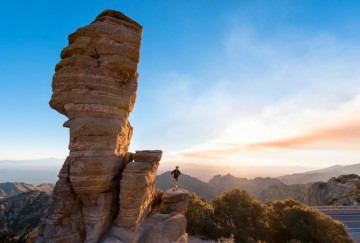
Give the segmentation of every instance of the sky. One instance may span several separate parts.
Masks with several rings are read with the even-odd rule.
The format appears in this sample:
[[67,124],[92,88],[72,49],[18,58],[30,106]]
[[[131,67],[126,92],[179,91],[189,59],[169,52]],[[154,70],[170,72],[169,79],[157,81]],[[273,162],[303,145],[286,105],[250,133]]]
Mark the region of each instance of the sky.
[[303,0],[271,1],[241,0],[131,1],[110,0],[104,1],[89,0],[85,1],[20,1],[2,1],[0,9],[0,99],[1,121],[0,160],[20,160],[50,158],[65,158],[68,153],[68,129],[61,126],[67,118],[49,107],[52,77],[56,63],[60,61],[60,52],[67,44],[67,36],[77,29],[90,23],[104,9],[114,9],[122,12],[142,25],[143,33],[140,62],[138,70],[140,76],[136,105],[130,116],[130,121],[134,129],[130,150],[159,149],[164,150],[163,163],[195,163],[201,165],[246,166],[299,166],[319,168],[338,164],[342,165],[360,163],[360,28],[359,1]]

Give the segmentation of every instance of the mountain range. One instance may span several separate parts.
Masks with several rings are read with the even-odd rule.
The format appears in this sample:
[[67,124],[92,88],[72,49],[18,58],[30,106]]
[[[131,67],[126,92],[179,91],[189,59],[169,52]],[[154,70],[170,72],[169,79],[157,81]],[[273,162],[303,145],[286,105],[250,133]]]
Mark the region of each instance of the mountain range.
[[42,184],[38,186],[34,186],[26,183],[0,183],[0,192],[2,196],[0,199],[0,236],[8,235],[17,236],[19,241],[10,241],[13,242],[21,242],[22,237],[28,235],[33,229],[37,227],[43,214],[48,207],[50,196],[54,187],[54,184]]
[[[209,200],[225,191],[235,188],[240,188],[247,191],[258,200],[263,201],[267,201],[277,199],[283,199],[291,197],[295,199],[302,199],[306,191],[309,188],[310,184],[300,185],[302,184],[294,185],[287,185],[280,181],[279,179],[267,177],[266,178],[258,177],[253,179],[239,178],[228,174],[223,176],[219,175],[214,176],[210,181],[206,183],[194,177],[182,174],[179,180],[179,185],[181,188],[185,188],[191,192],[194,192],[203,199]],[[171,187],[171,181],[170,170],[158,176],[156,180],[156,186],[161,189],[165,190]]]
[[[203,199],[209,200],[225,191],[235,188],[239,188],[245,190],[257,199],[263,202],[274,200],[281,200],[291,198],[301,201],[309,205],[353,205],[357,202],[360,202],[360,177],[355,174],[342,175],[338,177],[332,177],[326,182],[311,182],[304,184],[293,184],[289,185],[284,183],[278,178],[272,178],[268,177],[264,178],[258,177],[254,179],[238,178],[229,174],[223,176],[219,175],[214,176],[210,181],[206,183],[194,177],[182,174],[179,180],[179,186],[195,193]],[[170,171],[158,176],[157,175],[156,186],[161,189],[164,190],[171,188],[171,180]]]
[[306,184],[306,183],[322,181],[325,182],[329,180],[329,179],[333,177],[337,177],[341,175],[350,174],[356,174],[360,175],[360,164],[354,164],[352,165],[336,165],[322,169],[303,172],[304,173],[298,173],[281,176],[277,177],[281,181],[286,184]]
[[8,182],[4,183],[0,183],[0,199],[13,196],[16,195],[26,192],[33,191],[39,191],[49,193],[51,193],[54,187],[54,184],[48,183],[43,183],[37,186],[35,186],[31,184],[22,182],[18,183],[16,182],[14,183]]
[[[325,168],[314,170],[305,167],[295,166],[231,166],[209,165],[189,163],[178,163],[165,161],[159,164],[158,175],[170,170],[173,170],[176,164],[180,166],[180,170],[189,175],[197,178],[205,182],[209,181],[213,176],[218,174],[225,175],[229,173],[236,177],[242,178],[253,179],[257,177],[269,177],[276,178],[286,184],[305,184],[311,182],[321,181],[325,182],[332,177],[336,177],[340,175],[353,173],[360,174],[360,164],[346,165],[337,165]],[[28,160],[0,160],[0,182],[26,182],[32,184],[40,184],[45,182],[54,183],[58,180],[57,176],[65,159],[47,158],[46,159]]]

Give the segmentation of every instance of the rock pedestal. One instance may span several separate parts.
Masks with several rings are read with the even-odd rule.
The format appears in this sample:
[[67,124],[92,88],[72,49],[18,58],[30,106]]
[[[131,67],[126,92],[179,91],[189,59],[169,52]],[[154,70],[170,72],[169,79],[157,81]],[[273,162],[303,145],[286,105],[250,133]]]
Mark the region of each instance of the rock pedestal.
[[188,191],[180,188],[180,189],[174,191],[171,189],[166,190],[163,194],[162,197],[162,201],[160,205],[160,212],[163,213],[168,214],[166,213],[176,212],[184,215],[187,210],[188,196]]

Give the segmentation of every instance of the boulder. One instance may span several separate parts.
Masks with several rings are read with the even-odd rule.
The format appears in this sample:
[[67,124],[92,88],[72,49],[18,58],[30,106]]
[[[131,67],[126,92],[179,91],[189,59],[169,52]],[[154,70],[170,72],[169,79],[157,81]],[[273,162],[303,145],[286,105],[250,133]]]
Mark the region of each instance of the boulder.
[[144,226],[144,233],[142,236],[142,242],[147,243],[170,243],[168,242],[177,243],[186,243],[188,238],[186,231],[186,225],[187,221],[184,215],[173,212],[169,214],[154,213],[150,214],[144,223],[143,228]]
[[176,212],[184,215],[187,210],[188,196],[188,191],[180,188],[180,189],[174,191],[174,190],[170,189],[166,190],[162,195],[162,201],[160,205],[160,212],[164,214],[167,214],[172,212]]

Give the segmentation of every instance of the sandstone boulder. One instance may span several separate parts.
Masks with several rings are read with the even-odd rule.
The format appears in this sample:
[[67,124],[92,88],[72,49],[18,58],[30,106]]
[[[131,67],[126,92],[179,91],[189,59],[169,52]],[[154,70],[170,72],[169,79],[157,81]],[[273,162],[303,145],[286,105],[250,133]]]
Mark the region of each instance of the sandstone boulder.
[[171,242],[178,243],[186,243],[188,236],[186,232],[186,218],[181,214],[179,214],[174,212],[169,214],[152,213],[146,220],[144,224],[144,234],[142,238],[144,243],[167,243]]
[[160,161],[162,156],[162,151],[160,150],[145,150],[141,151],[136,151],[136,152],[133,157],[133,158],[135,162],[147,162],[152,163]]
[[162,195],[162,201],[160,205],[160,212],[166,214],[173,212],[176,212],[184,215],[187,210],[188,196],[188,191],[180,188],[180,189],[174,191],[171,189],[166,190]]

